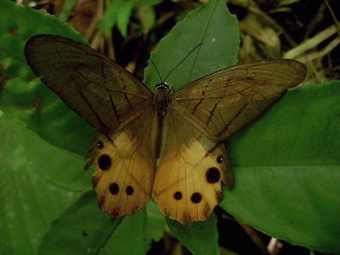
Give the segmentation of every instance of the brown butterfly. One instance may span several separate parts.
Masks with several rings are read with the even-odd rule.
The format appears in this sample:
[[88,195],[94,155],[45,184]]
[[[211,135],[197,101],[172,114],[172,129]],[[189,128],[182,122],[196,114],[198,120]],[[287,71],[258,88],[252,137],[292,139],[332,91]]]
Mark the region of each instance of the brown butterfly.
[[257,118],[276,101],[280,98],[287,89],[296,86],[305,79],[306,67],[299,62],[291,60],[265,60],[247,63],[221,70],[199,79],[172,93],[167,83],[156,84],[156,93],[152,93],[143,83],[112,60],[83,44],[63,37],[48,35],[39,35],[31,38],[26,44],[25,53],[28,62],[37,76],[42,76],[42,81],[62,99],[66,104],[89,122],[99,132],[89,153],[96,170],[93,176],[93,185],[98,195],[99,206],[114,218],[135,213],[145,206],[152,196],[163,214],[184,224],[207,220],[214,208],[221,200],[221,180],[229,189],[233,188],[234,180],[225,148],[221,142],[225,140],[238,130]]

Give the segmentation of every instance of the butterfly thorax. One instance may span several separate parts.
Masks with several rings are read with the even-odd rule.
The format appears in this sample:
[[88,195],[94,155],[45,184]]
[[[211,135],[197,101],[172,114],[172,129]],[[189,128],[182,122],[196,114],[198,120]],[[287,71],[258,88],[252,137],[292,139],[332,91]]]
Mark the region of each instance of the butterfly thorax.
[[156,85],[156,91],[154,95],[154,103],[157,109],[159,115],[163,116],[165,113],[167,109],[170,102],[170,89],[168,85],[164,82],[161,83]]

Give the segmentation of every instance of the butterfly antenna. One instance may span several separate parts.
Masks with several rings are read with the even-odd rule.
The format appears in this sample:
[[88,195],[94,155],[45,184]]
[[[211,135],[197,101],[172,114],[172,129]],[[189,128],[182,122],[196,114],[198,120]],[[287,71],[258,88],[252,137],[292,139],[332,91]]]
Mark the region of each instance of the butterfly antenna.
[[[159,71],[151,58],[151,57],[150,55],[149,59],[157,72],[159,76],[161,84],[163,82]],[[144,54],[149,55],[149,54],[143,46],[143,48]],[[136,33],[135,35],[138,39],[142,39],[140,35]]]
[[192,49],[177,65],[171,70],[162,82],[165,82],[166,80],[174,70],[186,60],[191,54],[192,53],[200,46],[204,43],[200,43]]
[[151,58],[151,55],[150,58],[149,58],[151,62],[158,74],[161,82],[162,84],[163,80],[162,79],[159,71]]

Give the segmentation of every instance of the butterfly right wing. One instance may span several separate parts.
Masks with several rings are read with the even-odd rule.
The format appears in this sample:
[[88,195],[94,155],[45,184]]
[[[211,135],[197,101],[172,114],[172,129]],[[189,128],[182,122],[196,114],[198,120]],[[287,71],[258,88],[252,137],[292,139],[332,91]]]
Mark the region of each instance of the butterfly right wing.
[[51,35],[38,35],[29,39],[25,47],[25,52],[26,58],[34,73],[38,76],[42,76],[42,81],[53,91],[72,109],[85,119],[102,134],[111,134],[143,112],[148,105],[153,96],[152,92],[135,77],[110,59],[88,46],[70,39],[63,37]]

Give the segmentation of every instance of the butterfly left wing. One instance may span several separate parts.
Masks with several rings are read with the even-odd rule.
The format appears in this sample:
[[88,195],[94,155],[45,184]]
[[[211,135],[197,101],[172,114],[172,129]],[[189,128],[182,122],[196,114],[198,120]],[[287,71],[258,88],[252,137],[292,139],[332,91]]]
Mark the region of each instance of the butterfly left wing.
[[225,182],[230,189],[233,184],[233,177],[224,145],[212,141],[203,134],[192,124],[174,110],[170,108],[164,117],[163,130],[163,144],[158,167],[153,188],[153,198],[156,203],[163,214],[184,224],[190,224],[194,221],[200,221],[207,220],[211,213],[222,197],[221,192],[221,181]]

